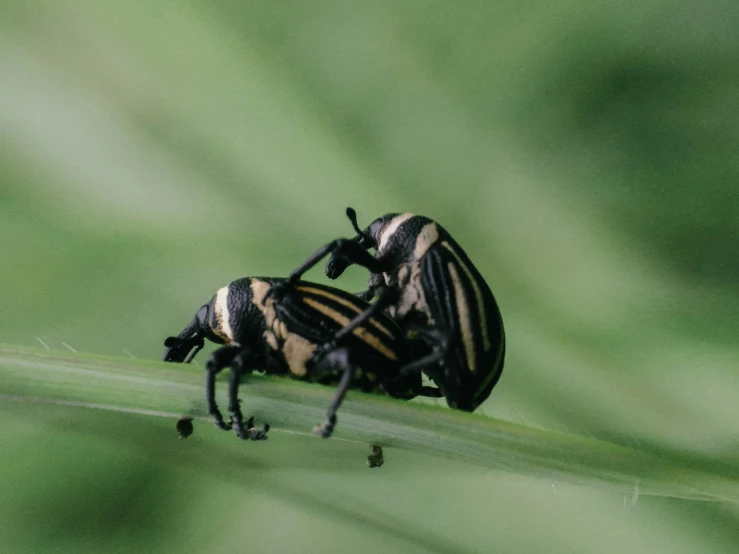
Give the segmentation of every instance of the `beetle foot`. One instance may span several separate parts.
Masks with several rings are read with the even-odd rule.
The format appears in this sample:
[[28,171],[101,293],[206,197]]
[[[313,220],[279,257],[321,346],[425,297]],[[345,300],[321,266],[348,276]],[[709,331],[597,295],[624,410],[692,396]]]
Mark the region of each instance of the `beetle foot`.
[[307,365],[312,368],[318,363],[323,360],[326,356],[337,349],[338,347],[337,341],[333,340],[330,340],[316,347],[313,352],[309,360]]
[[333,253],[330,258],[325,267],[325,273],[328,278],[334,280],[341,276],[345,270],[349,267],[350,263],[346,258],[339,256]]
[[250,439],[255,441],[260,440],[267,440],[267,433],[271,427],[267,422],[262,429],[255,429],[253,423],[254,415],[247,420],[246,425],[246,430],[248,433]]
[[231,430],[231,419],[227,422],[225,422],[220,411],[216,408],[211,414],[213,417],[215,426],[220,429],[225,430]]
[[243,418],[243,416],[239,410],[235,410],[229,419],[228,423],[230,427],[236,434],[240,438],[245,440],[249,440],[249,435],[247,432]]
[[268,438],[267,433],[271,427],[267,422],[261,430],[254,427],[254,416],[252,416],[244,422],[240,413],[235,413],[236,417],[233,416],[228,420],[229,428],[234,430],[238,437],[244,440],[252,440],[256,441],[261,440],[265,440]]
[[328,438],[332,435],[334,428],[336,424],[336,417],[334,416],[323,423],[319,425],[314,428],[314,434],[322,438]]

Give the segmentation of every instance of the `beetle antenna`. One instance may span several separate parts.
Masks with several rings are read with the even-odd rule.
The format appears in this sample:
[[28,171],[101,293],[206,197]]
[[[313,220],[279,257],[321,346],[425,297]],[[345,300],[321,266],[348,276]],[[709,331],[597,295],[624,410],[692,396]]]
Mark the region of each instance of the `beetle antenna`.
[[352,207],[347,207],[346,214],[352,224],[353,228],[360,236],[364,238],[369,238],[365,234],[359,227],[357,221],[357,217],[356,212]]

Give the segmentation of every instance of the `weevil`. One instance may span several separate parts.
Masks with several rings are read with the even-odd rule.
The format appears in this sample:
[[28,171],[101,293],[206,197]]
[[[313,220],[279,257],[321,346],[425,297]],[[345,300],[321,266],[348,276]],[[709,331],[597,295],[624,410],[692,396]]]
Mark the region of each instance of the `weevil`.
[[[276,278],[246,277],[237,280],[218,290],[211,300],[200,308],[193,319],[177,337],[170,337],[165,340],[164,361],[190,362],[203,346],[205,338],[223,346],[213,352],[206,361],[206,398],[208,410],[217,427],[226,430],[233,429],[240,438],[248,438],[253,434],[245,427],[238,397],[241,374],[258,371],[326,384],[338,383],[335,395],[328,409],[326,421],[313,430],[321,437],[330,437],[337,422],[336,413],[350,387],[369,392],[383,392],[400,399],[409,399],[421,394],[439,396],[435,389],[422,386],[420,374],[398,374],[397,369],[411,361],[413,354],[399,326],[382,312],[366,318],[346,334],[339,331],[371,306],[356,296],[335,288],[313,283]],[[215,400],[215,377],[226,366],[231,366],[229,386],[229,407],[231,422],[225,422]]]
[[[331,253],[325,272],[330,279],[337,279],[351,263],[360,265],[370,270],[369,287],[356,296],[368,301],[374,299],[374,303],[339,333],[344,334],[384,310],[404,328],[408,334],[425,342],[432,351],[399,371],[422,370],[435,382],[452,408],[471,412],[487,399],[500,377],[505,359],[505,335],[502,317],[497,303],[489,287],[463,249],[441,225],[427,217],[406,213],[391,213],[376,219],[363,230],[358,227],[355,210],[347,208],[347,216],[357,234],[353,239],[336,239],[321,248],[290,274],[290,279],[299,280],[305,272]],[[374,257],[368,249],[376,249]]]

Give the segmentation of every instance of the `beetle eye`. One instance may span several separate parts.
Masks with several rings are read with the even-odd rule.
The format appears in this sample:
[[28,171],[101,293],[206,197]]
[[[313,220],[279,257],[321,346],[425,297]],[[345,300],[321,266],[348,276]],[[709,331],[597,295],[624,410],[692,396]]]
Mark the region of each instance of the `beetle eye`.
[[369,235],[369,234],[365,232],[360,236],[359,243],[363,248],[367,249],[372,248],[376,248],[376,243],[373,237]]
[[383,222],[381,220],[377,220],[371,224],[368,228],[366,234],[368,236],[372,239],[372,247],[377,248],[378,240],[381,230],[383,226]]
[[197,321],[201,326],[203,328],[207,327],[208,325],[209,306],[206,304],[201,307],[198,311],[195,316]]

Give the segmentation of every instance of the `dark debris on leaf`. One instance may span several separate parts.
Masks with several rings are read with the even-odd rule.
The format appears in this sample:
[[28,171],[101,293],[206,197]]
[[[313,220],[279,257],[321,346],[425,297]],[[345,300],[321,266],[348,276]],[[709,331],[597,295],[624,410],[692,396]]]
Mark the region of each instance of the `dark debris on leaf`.
[[371,445],[372,452],[367,458],[367,466],[371,468],[379,467],[384,464],[384,457],[382,447],[378,445]]
[[176,428],[181,440],[189,437],[194,432],[194,427],[192,422],[193,418],[189,416],[184,416],[176,423]]

